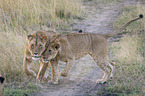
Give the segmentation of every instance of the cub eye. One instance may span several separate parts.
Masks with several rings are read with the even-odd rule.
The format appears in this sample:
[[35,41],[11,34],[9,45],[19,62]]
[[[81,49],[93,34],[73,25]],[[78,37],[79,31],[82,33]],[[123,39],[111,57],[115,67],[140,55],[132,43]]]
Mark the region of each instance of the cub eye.
[[51,50],[49,50],[48,53],[51,53]]
[[32,44],[31,47],[31,49],[34,49],[34,44]]
[[39,49],[43,48],[42,47],[42,45],[39,45]]

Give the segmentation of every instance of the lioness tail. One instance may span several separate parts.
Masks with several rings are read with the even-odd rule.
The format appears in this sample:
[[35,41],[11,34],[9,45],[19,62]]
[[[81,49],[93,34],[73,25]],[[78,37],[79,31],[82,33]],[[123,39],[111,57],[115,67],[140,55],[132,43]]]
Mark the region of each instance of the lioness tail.
[[138,20],[144,17],[143,16],[141,13],[139,16],[129,21],[117,30],[114,31],[110,33],[105,34],[106,38],[114,37],[115,36],[119,33],[121,33],[123,29],[125,29],[128,25],[134,21]]

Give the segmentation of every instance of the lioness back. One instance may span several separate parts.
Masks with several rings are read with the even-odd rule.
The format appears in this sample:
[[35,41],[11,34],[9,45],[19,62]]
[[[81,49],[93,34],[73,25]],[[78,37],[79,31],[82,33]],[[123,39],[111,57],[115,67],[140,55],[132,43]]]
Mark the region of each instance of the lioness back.
[[[98,53],[98,55],[101,54],[102,51],[104,54],[104,50],[106,53],[108,45],[107,38],[106,38],[102,35],[90,33],[83,33],[77,34],[79,33],[75,33],[73,34],[68,34],[68,35],[63,37],[66,41],[68,43],[63,46],[63,43],[61,47],[64,48],[66,48],[63,50],[67,51],[65,49],[68,48],[69,48],[76,58],[76,59],[81,57],[87,54],[92,54],[92,52]],[[61,37],[60,40],[61,42]]]

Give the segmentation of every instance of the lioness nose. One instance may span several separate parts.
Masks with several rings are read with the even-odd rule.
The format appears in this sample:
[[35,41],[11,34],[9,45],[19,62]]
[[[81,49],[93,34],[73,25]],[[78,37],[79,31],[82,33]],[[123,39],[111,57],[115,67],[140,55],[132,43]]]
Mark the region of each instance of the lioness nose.
[[39,54],[35,52],[34,55],[38,55]]

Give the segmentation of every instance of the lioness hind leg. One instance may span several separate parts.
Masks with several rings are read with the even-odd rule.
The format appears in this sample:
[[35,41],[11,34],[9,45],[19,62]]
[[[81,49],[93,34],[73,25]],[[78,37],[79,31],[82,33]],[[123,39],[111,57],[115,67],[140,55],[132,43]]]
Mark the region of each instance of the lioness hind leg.
[[104,73],[104,74],[104,75],[102,79],[98,79],[96,83],[102,84],[106,83],[107,80],[109,76],[110,75],[105,72]]
[[104,75],[102,79],[98,80],[97,79],[97,83],[101,83],[102,84],[106,82],[110,77],[113,77],[113,73],[114,65],[113,64],[115,63],[106,62],[108,63],[101,63],[97,65],[104,71]]
[[113,77],[113,73],[115,66],[115,62],[110,62],[112,61],[108,62],[111,64],[112,67],[113,65],[110,76],[109,78],[112,78]]

